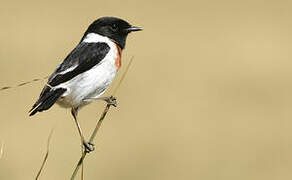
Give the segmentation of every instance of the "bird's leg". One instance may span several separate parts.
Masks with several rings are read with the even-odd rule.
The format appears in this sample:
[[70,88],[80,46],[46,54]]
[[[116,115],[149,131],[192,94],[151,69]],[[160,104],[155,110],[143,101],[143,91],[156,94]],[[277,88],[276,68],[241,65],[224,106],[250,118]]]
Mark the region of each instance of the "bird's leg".
[[91,143],[86,141],[84,137],[79,123],[77,119],[78,109],[79,108],[76,108],[72,107],[71,112],[71,113],[73,117],[79,133],[81,139],[81,143],[82,143],[84,147],[84,151],[87,153],[88,153],[94,150],[94,144]]
[[117,104],[116,97],[110,96],[106,96],[108,97],[104,97],[92,98],[88,98],[83,101],[87,101],[98,100],[102,100],[106,102],[108,102],[106,103],[115,107],[117,107]]

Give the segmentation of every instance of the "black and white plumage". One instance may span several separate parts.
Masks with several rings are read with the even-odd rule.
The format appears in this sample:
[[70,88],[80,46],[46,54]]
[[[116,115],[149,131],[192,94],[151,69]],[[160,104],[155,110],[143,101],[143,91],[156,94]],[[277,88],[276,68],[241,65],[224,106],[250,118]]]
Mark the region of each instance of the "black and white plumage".
[[93,99],[101,96],[109,86],[116,75],[121,63],[121,53],[125,46],[127,36],[130,32],[142,30],[141,28],[132,26],[127,22],[121,19],[112,17],[104,17],[93,22],[86,31],[80,42],[77,46],[56,69],[53,74],[49,78],[47,84],[43,89],[38,100],[34,104],[30,112],[30,116],[42,111],[49,109],[55,102],[64,107],[77,109],[88,103]]

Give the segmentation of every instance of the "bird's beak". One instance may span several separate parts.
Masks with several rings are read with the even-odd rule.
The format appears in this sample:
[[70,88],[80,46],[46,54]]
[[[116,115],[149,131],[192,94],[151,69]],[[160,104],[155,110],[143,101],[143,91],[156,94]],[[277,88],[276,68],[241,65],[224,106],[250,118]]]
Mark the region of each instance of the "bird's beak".
[[130,26],[132,27],[126,29],[127,32],[129,33],[135,31],[139,31],[144,30],[140,27],[134,26]]

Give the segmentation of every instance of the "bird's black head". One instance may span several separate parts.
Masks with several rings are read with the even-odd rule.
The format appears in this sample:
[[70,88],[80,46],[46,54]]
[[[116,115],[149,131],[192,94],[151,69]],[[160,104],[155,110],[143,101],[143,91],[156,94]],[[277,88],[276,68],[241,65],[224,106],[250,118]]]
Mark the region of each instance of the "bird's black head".
[[126,42],[127,35],[131,32],[135,31],[139,31],[143,29],[142,28],[130,25],[129,23],[121,19],[113,17],[104,17],[100,18],[95,21],[90,25],[85,33],[84,38],[87,34],[92,33],[96,33],[100,35],[105,36],[109,38],[119,45],[120,49],[124,49]]

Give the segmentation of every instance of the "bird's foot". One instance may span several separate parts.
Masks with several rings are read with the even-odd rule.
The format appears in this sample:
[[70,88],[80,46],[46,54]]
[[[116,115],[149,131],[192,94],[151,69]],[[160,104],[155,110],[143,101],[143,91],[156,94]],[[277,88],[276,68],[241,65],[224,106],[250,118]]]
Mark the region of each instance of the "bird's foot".
[[83,144],[85,153],[89,153],[95,150],[94,144],[90,142],[83,141]]
[[116,97],[112,96],[108,96],[110,97],[104,97],[104,101],[106,101],[108,105],[113,105],[111,106],[117,107],[117,102]]
[[116,97],[112,96],[108,96],[106,97],[91,98],[87,98],[82,101],[86,102],[90,102],[94,100],[105,100],[103,101],[107,102],[108,105],[113,105],[111,106],[117,107],[117,102]]

